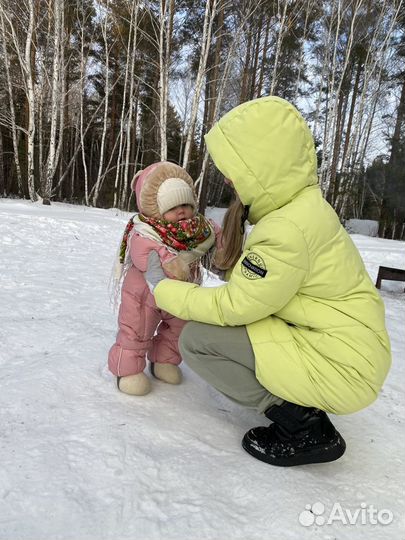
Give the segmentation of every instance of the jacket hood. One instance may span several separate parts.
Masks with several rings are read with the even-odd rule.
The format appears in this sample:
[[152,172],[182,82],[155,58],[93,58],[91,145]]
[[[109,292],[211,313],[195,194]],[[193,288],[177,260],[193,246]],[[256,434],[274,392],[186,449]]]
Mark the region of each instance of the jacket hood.
[[190,175],[181,167],[173,163],[163,161],[150,165],[144,169],[137,172],[131,183],[131,189],[135,192],[137,204],[139,211],[146,216],[158,219],[162,218],[159,208],[158,199],[158,192],[161,185],[168,179],[179,179],[184,181],[191,189],[193,201],[194,209],[197,209],[197,198],[195,193],[193,181]]
[[139,211],[143,213],[143,209],[141,206],[141,191],[149,174],[150,173],[159,166],[159,163],[155,163],[150,165],[144,169],[137,172],[132,181],[131,186],[134,192],[135,192],[136,200]]
[[250,206],[249,221],[255,223],[268,213],[285,205],[297,196],[305,187],[318,184],[317,173],[316,156],[312,134],[299,112],[288,102],[278,97],[270,96],[243,103],[224,115],[212,128],[205,137],[208,150],[216,166],[224,176],[232,181],[242,203]]

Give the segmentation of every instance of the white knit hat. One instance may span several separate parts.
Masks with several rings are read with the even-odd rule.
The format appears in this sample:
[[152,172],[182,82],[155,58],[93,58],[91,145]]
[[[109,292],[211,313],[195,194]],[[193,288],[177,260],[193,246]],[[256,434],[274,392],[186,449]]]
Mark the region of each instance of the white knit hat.
[[180,205],[187,204],[191,205],[195,209],[196,205],[196,201],[194,196],[193,189],[189,186],[185,180],[178,178],[167,178],[160,186],[157,193],[157,202],[160,214],[162,215],[173,208]]

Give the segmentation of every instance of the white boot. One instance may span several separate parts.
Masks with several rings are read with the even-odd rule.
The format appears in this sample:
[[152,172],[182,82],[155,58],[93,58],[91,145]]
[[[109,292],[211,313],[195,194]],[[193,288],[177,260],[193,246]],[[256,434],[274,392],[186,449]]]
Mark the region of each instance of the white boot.
[[182,373],[179,367],[175,365],[168,363],[151,363],[150,367],[152,375],[158,379],[162,381],[167,383],[176,385],[181,383],[182,379]]
[[134,375],[125,376],[117,378],[117,384],[120,391],[127,394],[132,395],[141,396],[145,395],[149,393],[151,389],[151,384],[149,378],[142,372]]

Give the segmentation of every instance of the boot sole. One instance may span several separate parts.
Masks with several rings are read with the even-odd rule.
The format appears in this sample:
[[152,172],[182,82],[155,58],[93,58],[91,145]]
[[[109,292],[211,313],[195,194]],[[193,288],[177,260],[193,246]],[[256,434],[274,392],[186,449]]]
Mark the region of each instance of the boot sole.
[[[336,443],[326,444],[315,446],[308,450],[297,452],[293,455],[289,457],[274,457],[253,447],[246,434],[242,441],[242,446],[245,451],[255,458],[270,465],[285,467],[330,462],[337,460],[344,454],[346,447],[345,440],[339,435],[336,441]],[[331,444],[334,446],[331,448]]]

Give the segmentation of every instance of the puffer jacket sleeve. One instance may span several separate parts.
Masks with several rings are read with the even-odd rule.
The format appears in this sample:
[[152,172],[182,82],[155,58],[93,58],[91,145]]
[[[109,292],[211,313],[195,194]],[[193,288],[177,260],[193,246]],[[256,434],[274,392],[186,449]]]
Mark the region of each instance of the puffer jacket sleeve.
[[190,320],[223,326],[236,326],[249,324],[274,314],[287,304],[302,286],[308,271],[308,249],[301,231],[292,223],[287,220],[276,218],[257,224],[248,239],[243,253],[233,270],[228,283],[219,287],[208,288],[176,281],[162,280],[155,289],[154,294],[156,303],[159,307],[184,320]]

